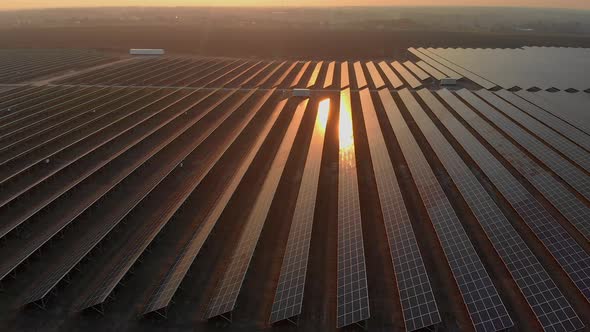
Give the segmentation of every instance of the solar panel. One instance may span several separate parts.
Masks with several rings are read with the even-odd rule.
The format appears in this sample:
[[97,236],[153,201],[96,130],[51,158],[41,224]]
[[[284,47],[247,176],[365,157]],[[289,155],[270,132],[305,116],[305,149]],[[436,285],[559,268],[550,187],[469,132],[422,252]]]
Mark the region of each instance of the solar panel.
[[245,223],[230,260],[221,279],[217,285],[214,295],[208,305],[206,311],[206,318],[212,318],[233,311],[235,304],[261,232],[281,177],[286,164],[308,103],[307,99],[300,103],[295,112],[288,128],[283,138],[259,193]]
[[425,49],[421,48],[418,50],[427,55],[433,59],[433,60],[438,62],[467,78],[486,89],[491,89],[497,86],[497,84],[493,83],[482,77],[442,57],[432,51],[432,49]]
[[512,122],[504,115],[500,112],[496,111],[482,100],[478,98],[472,93],[465,90],[461,90],[457,93],[469,103],[473,105],[480,112],[487,118],[494,123],[504,132],[514,139],[516,142],[546,165],[571,186],[586,198],[590,198],[590,179],[580,170],[572,164],[517,125]]
[[305,62],[300,70],[291,83],[290,87],[292,88],[297,86],[300,82],[306,71],[310,65],[311,63],[311,61],[306,61],[308,62]]
[[[126,110],[132,114],[125,115],[122,119],[115,117],[115,121],[109,122],[107,127],[113,128],[115,124],[126,117],[136,113],[141,116],[126,128],[122,125],[115,134],[99,136],[105,132],[103,132],[91,137],[94,139],[94,145],[87,144],[86,138],[92,136],[89,135],[75,142],[68,142],[70,146],[84,146],[86,152],[90,151],[105,144],[139,124],[150,119],[159,112],[153,112],[154,109],[163,110],[185,97],[175,95],[175,91],[171,93],[138,109],[130,108]],[[62,194],[55,190],[60,188],[62,192],[70,188],[64,187],[47,186],[52,190],[44,192],[44,197],[38,197],[33,205],[29,200],[19,201],[19,204],[14,203],[0,208],[2,215],[9,215],[12,217],[0,225],[0,237],[3,237],[26,220]],[[80,153],[75,149],[66,149],[67,146],[58,148],[58,151],[49,155],[55,159],[68,161],[64,163],[55,165],[59,169],[68,165],[80,158]],[[43,169],[45,165],[40,161],[47,156],[44,152],[37,154],[30,154],[30,159],[42,159],[36,162],[37,168]],[[26,166],[19,171],[9,174],[12,177],[22,173],[24,169],[30,168]],[[151,106],[158,105],[158,102],[164,102],[158,106],[151,108],[152,112],[149,112]],[[45,146],[51,151],[55,146]],[[4,180],[0,180],[3,184],[7,183],[5,178]],[[11,164],[7,169],[14,169]],[[165,99],[170,97],[172,100]],[[97,128],[98,131],[103,128]],[[9,172],[4,173],[8,175]]]
[[425,72],[425,71],[418,67],[412,62],[411,61],[407,61],[402,64],[407,68],[417,77],[422,81],[426,80],[426,79],[430,78],[430,75]]
[[115,90],[104,87],[99,89],[83,90],[77,91],[76,96],[69,97],[66,101],[58,104],[49,106],[46,108],[41,106],[42,111],[38,111],[32,114],[24,121],[15,121],[8,125],[4,126],[0,134],[0,151],[4,150],[11,145],[16,144],[19,138],[26,135],[37,134],[48,129],[51,122],[57,119],[63,119],[68,120],[74,118],[80,110],[89,111],[90,106],[98,100],[104,99],[106,95],[112,95],[119,94],[120,90]]
[[383,216],[392,260],[404,316],[406,331],[412,331],[434,325],[442,321],[441,319],[419,248],[394,170],[378,120],[369,90],[365,89],[360,92],[362,109],[371,157]]
[[82,102],[75,108],[77,111],[66,119],[48,122],[53,116],[45,116],[46,119],[30,124],[28,130],[5,137],[0,137],[0,163],[3,163],[13,158],[26,151],[36,144],[45,143],[49,141],[74,130],[80,126],[91,121],[100,115],[97,111],[104,110],[105,105],[123,100],[127,97],[138,92],[134,91],[129,92],[124,89],[112,89],[95,98]]
[[358,61],[353,64],[353,66],[354,70],[358,89],[361,89],[367,86],[367,82],[364,73],[362,69],[362,64]]
[[[39,185],[42,192],[48,194],[39,197],[41,207],[33,206],[33,209],[38,210],[45,206],[55,206],[59,204],[61,196],[70,189],[75,190],[75,186],[81,183],[103,167],[119,156],[126,152],[143,139],[155,132],[165,125],[183,114],[189,107],[188,105],[186,109],[179,108],[176,114],[172,114],[170,119],[164,120],[153,127],[149,127],[145,130],[137,130],[133,134],[138,136],[130,136],[135,140],[126,142],[118,147],[112,144],[97,150],[93,154],[100,162],[88,165],[79,162],[73,165],[65,171]],[[4,276],[11,271],[19,264],[64,227],[70,223],[74,217],[67,218],[72,212],[76,213],[82,204],[78,201],[75,208],[68,210],[68,213],[64,213],[60,214],[59,221],[51,219],[52,214],[43,216],[41,221],[32,224],[43,231],[36,232],[29,237],[27,243],[18,245],[7,258],[0,263],[0,276]],[[107,187],[108,182],[108,178],[101,178],[101,189]],[[193,106],[202,101],[203,97],[201,100],[197,100]],[[55,185],[62,182],[62,186]],[[71,182],[64,182],[64,176],[66,181],[69,180]],[[75,158],[72,163],[76,162]],[[64,197],[61,197],[63,202]]]
[[[125,238],[125,242],[117,249],[120,254],[105,258],[103,271],[90,281],[87,285],[87,291],[76,301],[75,308],[81,310],[103,303],[144,251],[192,192],[196,188],[252,120],[260,108],[255,107],[245,116],[218,147],[215,151],[204,155],[199,154],[194,151],[218,126],[211,128],[196,139],[189,140],[190,144],[182,145],[181,151],[175,151],[173,159],[165,158],[153,161],[145,165],[149,176],[126,178],[126,185],[136,190],[126,192],[126,200],[122,200],[118,205],[109,209],[107,215],[101,215],[103,223],[112,218],[118,222],[124,218],[139,204],[143,214],[135,214],[127,217],[127,223],[136,226],[127,228],[128,232]],[[165,205],[157,203],[169,198],[169,192],[174,192],[175,198]],[[183,162],[191,163],[190,172],[183,171],[188,168],[176,167]],[[240,100],[238,104],[232,105],[232,112],[241,105],[244,100]],[[269,91],[260,99],[265,100],[274,91]],[[167,166],[162,167],[160,163]]]
[[206,76],[208,79],[203,78],[199,80],[200,84],[193,84],[194,86],[213,87],[217,87],[225,85],[223,82],[229,76],[229,83],[235,80],[239,77],[258,64],[260,62],[252,64],[250,61],[243,61],[245,62],[239,63],[235,66],[230,66],[227,68],[222,68]]
[[[459,190],[496,250],[531,307],[537,318],[545,330],[573,331],[581,328],[583,324],[563,295],[532,252],[507,219],[491,197],[467,166],[415,100],[406,99],[405,102],[412,116]],[[481,168],[487,170],[494,168],[500,173],[508,172],[504,169],[498,170],[502,165],[478,157],[484,155],[492,158],[482,145],[468,132],[428,90],[420,90],[419,94],[428,106],[472,157]]]
[[250,72],[255,69],[263,63],[262,61],[252,63],[248,62],[236,68],[229,71],[218,77],[215,81],[209,83],[204,87],[219,87],[220,84],[223,87],[231,87],[237,85],[237,82],[245,78],[248,79],[251,77]]
[[283,61],[275,66],[262,80],[255,85],[255,87],[260,87],[264,85],[282,68],[287,64],[287,61]]
[[560,119],[572,126],[585,133],[590,135],[590,115],[583,111],[590,103],[590,99],[582,94],[573,94],[565,92],[559,92],[553,93],[545,92],[544,94],[531,92],[523,90],[514,93],[529,102],[541,108],[555,117]]
[[152,294],[143,312],[145,314],[159,310],[168,306],[194,261],[205,241],[208,237],[235,191],[259,150],[276,121],[281,112],[284,108],[288,99],[284,99],[277,105],[267,121],[264,127],[259,133],[254,143],[249,148],[236,170],[227,180],[227,184],[221,193],[211,205],[208,209],[208,212],[204,219],[194,231],[190,239],[176,257],[173,264],[162,279],[158,280],[157,287]]
[[264,64],[255,72],[249,76],[246,80],[240,83],[239,86],[242,87],[246,86],[252,83],[258,76],[258,75],[271,66],[275,64],[273,63],[275,62],[271,61]]
[[[78,236],[68,247],[68,252],[63,254],[58,261],[52,262],[51,268],[46,270],[38,277],[37,282],[30,283],[32,286],[23,292],[19,300],[23,303],[30,303],[41,299],[47,295],[66,275],[120,222],[122,218],[108,218],[108,215],[102,214],[99,222],[89,222],[92,226],[86,229],[85,233]],[[107,167],[126,171],[119,173],[113,178],[102,178],[101,190],[86,191],[88,194],[77,195],[76,208],[71,210],[66,214],[59,214],[57,218],[53,219],[51,214],[43,217],[44,222],[48,222],[52,225],[65,225],[80,215],[82,220],[87,214],[92,214],[88,210],[93,203],[118,185],[128,176],[179,136],[186,130],[180,128],[156,147],[147,153],[135,158],[121,158],[127,162],[122,164],[112,161]],[[208,108],[199,112],[196,117],[186,122],[185,129],[197,122],[226,100],[232,94],[226,94]],[[203,132],[201,138],[194,141],[203,141],[205,137],[222,123],[226,117],[221,117],[216,125],[212,125],[210,129]],[[27,248],[32,254],[34,248],[27,246],[21,246],[20,250],[24,253]],[[46,225],[42,225],[46,232],[51,228]],[[110,211],[118,216],[114,208]],[[212,92],[204,98],[214,93]]]
[[349,77],[349,73],[348,62],[346,61],[341,63],[341,67],[340,88],[343,89],[349,87],[350,83]]
[[447,77],[448,76],[442,73],[438,70],[425,62],[421,60],[415,64],[421,68],[437,80],[440,80]]
[[174,85],[183,87],[188,86],[199,85],[196,83],[203,81],[203,79],[212,76],[216,73],[234,64],[237,61],[232,61],[228,64],[223,65],[226,62],[219,62],[215,61],[211,63],[208,63],[204,66],[197,67],[197,70],[194,69],[185,74],[186,73],[178,73],[175,75],[169,75],[159,83],[164,86]]
[[[49,177],[70,164],[69,162],[58,165],[55,165],[56,170],[51,167],[44,166],[42,170],[37,172],[31,172],[25,177],[18,178],[14,177],[2,182],[3,189],[0,193],[0,208],[20,196]],[[48,123],[42,123],[38,126],[46,125],[47,127],[37,133],[43,133],[47,129],[53,129],[53,135],[59,136],[62,134],[73,131],[77,128],[75,128],[68,130],[68,127],[62,124],[57,124],[53,127]],[[26,145],[32,141],[20,143],[23,145],[15,146],[16,150],[11,150],[15,153],[19,152],[18,148],[21,147],[26,151],[19,150],[21,154],[27,151],[27,145],[30,150],[35,141],[45,145],[49,141],[51,136],[48,135],[37,140],[32,140],[33,144]],[[110,100],[102,105],[108,104],[112,101],[121,99],[130,95],[128,94],[124,94],[120,96],[113,96],[110,92],[103,95]],[[91,111],[90,109],[86,108],[83,114]],[[40,140],[44,138],[48,138],[45,140]],[[17,137],[11,137],[14,139]]]
[[[83,89],[71,88],[66,88],[60,91],[53,91],[45,95],[29,97],[29,99],[17,104],[10,102],[0,107],[8,107],[12,111],[0,121],[0,134],[5,135],[23,129],[23,121],[25,124],[33,118],[39,118],[40,115],[46,115],[51,114],[62,105],[71,101],[71,99],[78,98],[81,94],[85,94],[90,88]],[[54,93],[57,96],[53,97]]]
[[[486,163],[480,163],[480,167],[492,180],[494,184],[546,248],[553,256],[586,298],[590,300],[590,257],[551,215],[508,171],[504,169],[498,161],[492,158],[488,158]],[[480,99],[480,103],[471,104],[476,108],[481,111],[479,106],[484,102]]]
[[[399,109],[389,91],[381,90],[379,94],[392,127],[413,178],[441,245],[476,330],[487,331],[494,331],[511,327],[513,323],[505,308],[499,295],[461,223],[421,150],[405,122]],[[405,89],[400,91],[400,96],[407,98],[411,93]]]
[[422,83],[417,80],[409,71],[398,62],[394,60],[391,64],[393,67],[402,77],[408,84],[411,88],[415,89],[421,87]]
[[323,86],[323,88],[326,88],[332,86],[334,77],[335,67],[335,62],[333,61],[328,64],[328,66],[326,76]]
[[444,74],[448,77],[452,78],[459,79],[463,77],[462,75],[445,66],[418,50],[414,48],[410,48],[407,50],[426,63],[433,67]]
[[352,115],[350,89],[346,89],[340,93],[339,132],[338,214],[338,261],[337,268],[338,272],[337,289],[337,328],[339,328],[364,321],[370,317],[369,303],[363,240],[359,193],[358,188]]
[[298,62],[292,62],[291,64],[285,71],[276,81],[273,86],[273,88],[275,88],[282,84],[286,78],[293,70],[296,67],[297,63]]
[[220,77],[227,76],[228,72],[232,72],[237,69],[245,65],[246,62],[238,60],[234,60],[227,63],[221,63],[221,66],[218,68],[214,68],[214,70],[199,74],[194,81],[191,82],[187,85],[193,87],[197,86],[201,87],[206,86],[212,82],[216,81]]
[[315,66],[311,76],[307,84],[307,88],[309,88],[313,87],[316,83],[318,77],[322,66],[323,65],[323,61],[319,61]]
[[366,63],[367,68],[368,68],[371,79],[376,88],[378,89],[382,88],[385,84],[385,83],[379,73],[375,65],[372,61],[370,61]]
[[445,101],[455,109],[462,111],[461,113],[469,122],[474,129],[487,141],[531,183],[536,189],[540,191],[559,212],[564,216],[588,239],[590,239],[590,208],[584,204],[560,182],[536,163],[484,120],[474,115],[468,118],[468,114],[473,114],[463,109],[468,106],[459,101],[460,100],[447,90],[440,90],[438,93]]
[[508,103],[492,93],[488,91],[478,91],[477,94],[511,119],[520,124],[539,137],[547,144],[553,147],[559,151],[587,171],[590,171],[590,155],[589,153],[541,123],[537,120]]
[[272,307],[270,318],[271,323],[283,320],[299,315],[302,309],[305,282],[314,215],[324,143],[325,132],[330,110],[330,99],[326,99],[319,104],[313,132],[304,168],[291,225],[278,283]]
[[402,87],[404,84],[394,72],[391,68],[386,62],[382,61],[379,64],[380,68],[382,69],[388,80],[392,85],[395,89]]
[[[73,136],[84,137],[81,133],[88,131],[89,124],[94,124],[93,126],[97,131],[101,129],[101,120],[116,118],[118,113],[122,111],[137,108],[136,104],[140,104],[146,101],[153,101],[159,93],[158,91],[152,92],[146,94],[140,90],[135,90],[120,99],[114,99],[105,104],[98,106],[95,110],[100,113],[97,117],[88,122],[78,126],[66,133],[65,132],[59,133],[51,139],[36,141],[31,144],[23,144],[15,146],[16,150],[6,154],[0,153],[2,160],[0,176],[0,182],[3,182],[21,173],[43,159],[60,150],[60,147],[69,146],[70,141],[76,141],[76,137],[70,138]],[[70,136],[68,142],[60,142],[59,139]],[[110,126],[110,122],[102,123],[103,126]],[[51,145],[53,149],[48,148],[50,143],[54,143]],[[166,96],[158,96],[163,98]],[[117,103],[113,104],[116,100]]]

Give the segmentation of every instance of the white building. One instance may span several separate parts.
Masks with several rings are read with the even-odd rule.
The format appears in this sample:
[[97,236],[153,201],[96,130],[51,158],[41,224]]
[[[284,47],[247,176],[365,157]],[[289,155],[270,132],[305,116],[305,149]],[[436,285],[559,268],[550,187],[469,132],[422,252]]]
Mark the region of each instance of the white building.
[[163,49],[130,49],[129,54],[132,55],[163,55],[165,54],[165,50]]
[[293,96],[296,97],[309,97],[310,95],[310,90],[308,89],[295,88],[294,90],[293,88]]
[[457,84],[457,79],[453,78],[442,78],[440,82],[440,86],[456,86]]

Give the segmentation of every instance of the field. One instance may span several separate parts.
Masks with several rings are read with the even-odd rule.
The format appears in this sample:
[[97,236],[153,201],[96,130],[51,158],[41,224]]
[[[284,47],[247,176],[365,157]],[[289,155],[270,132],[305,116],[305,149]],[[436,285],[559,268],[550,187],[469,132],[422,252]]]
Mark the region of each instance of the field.
[[279,26],[230,28],[221,26],[203,27],[165,25],[167,26],[140,25],[136,24],[132,26],[116,26],[50,27],[7,29],[0,29],[0,41],[3,48],[80,48],[99,49],[111,52],[126,52],[131,48],[164,48],[172,53],[220,56],[307,59],[326,60],[403,58],[408,47],[455,47],[488,48],[510,48],[528,46],[590,47],[590,38],[584,35],[563,35],[473,32],[454,32],[431,30],[414,30],[384,31],[371,28],[366,30],[354,29],[307,28],[303,25],[297,29]]
[[[507,91],[474,74],[417,57],[412,50],[397,58],[337,61],[191,56],[140,57],[122,61],[114,56],[110,65],[78,72],[65,69],[30,79],[44,84],[8,84],[0,93],[0,321],[0,328],[7,331],[197,330],[202,331],[325,331],[342,330],[409,331],[434,327],[446,331],[576,331],[590,327],[590,125],[587,120],[588,93]],[[460,75],[458,87],[440,88],[439,80]],[[292,96],[294,88],[310,88],[310,98]]]

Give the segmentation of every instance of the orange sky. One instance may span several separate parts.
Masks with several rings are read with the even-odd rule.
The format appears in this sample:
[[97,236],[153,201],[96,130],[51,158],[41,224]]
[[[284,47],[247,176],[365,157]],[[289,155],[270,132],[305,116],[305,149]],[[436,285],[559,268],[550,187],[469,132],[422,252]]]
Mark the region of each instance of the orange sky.
[[203,0],[0,0],[0,9],[40,8],[57,7],[113,6],[191,6],[250,6],[254,5],[263,6],[281,5],[298,6],[339,6],[362,5],[398,5],[407,6],[432,5],[436,6],[447,5],[470,6],[519,6],[544,7],[577,8],[590,9],[590,0],[447,0],[443,1],[438,0],[317,0]]

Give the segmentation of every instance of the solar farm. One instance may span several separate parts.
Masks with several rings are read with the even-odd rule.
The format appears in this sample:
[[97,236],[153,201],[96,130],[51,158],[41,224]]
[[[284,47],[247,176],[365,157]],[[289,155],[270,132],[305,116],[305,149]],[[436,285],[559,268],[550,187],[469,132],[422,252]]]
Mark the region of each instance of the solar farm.
[[[499,49],[435,49],[410,47],[404,59],[321,61],[210,57],[179,55],[130,57],[83,50],[0,50],[0,330],[63,331],[167,330],[230,331],[429,331],[582,331],[590,328],[590,92],[590,78],[558,67],[531,75],[525,65],[504,68],[505,59],[549,56],[589,67],[586,49],[549,48]],[[309,91],[309,97],[294,97],[294,89]]]

